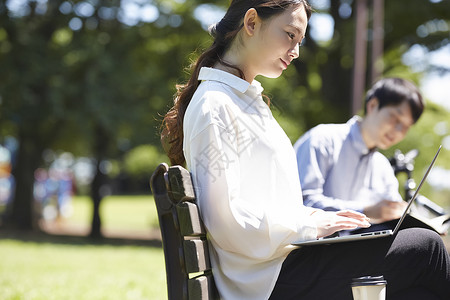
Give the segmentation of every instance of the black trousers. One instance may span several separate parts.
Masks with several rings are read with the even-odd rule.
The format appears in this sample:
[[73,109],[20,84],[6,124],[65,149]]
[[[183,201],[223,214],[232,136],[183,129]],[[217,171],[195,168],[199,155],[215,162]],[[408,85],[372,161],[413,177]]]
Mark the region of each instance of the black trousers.
[[364,276],[376,276],[383,275],[387,282],[387,300],[410,299],[430,300],[435,299],[450,299],[450,262],[449,255],[440,236],[432,230],[418,228],[407,228],[399,231],[397,235],[392,237],[363,241],[305,247],[297,249],[291,252],[283,263],[281,271],[270,299],[282,299],[353,300],[350,283],[353,278]]

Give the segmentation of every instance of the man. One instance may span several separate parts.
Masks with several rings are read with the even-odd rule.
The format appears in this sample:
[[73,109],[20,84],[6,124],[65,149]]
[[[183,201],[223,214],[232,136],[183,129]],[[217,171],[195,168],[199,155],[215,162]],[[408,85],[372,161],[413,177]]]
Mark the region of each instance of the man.
[[398,192],[398,183],[388,159],[376,150],[387,149],[401,141],[405,136],[412,125],[417,122],[424,109],[424,103],[421,95],[417,88],[410,82],[399,78],[387,78],[379,81],[367,92],[365,103],[365,114],[363,118],[355,116],[344,124],[325,124],[319,125],[310,130],[297,141],[294,146],[297,155],[298,167],[305,205],[332,211],[350,209],[362,212],[370,218],[372,223],[379,223],[395,219],[400,217],[405,207],[405,203]]

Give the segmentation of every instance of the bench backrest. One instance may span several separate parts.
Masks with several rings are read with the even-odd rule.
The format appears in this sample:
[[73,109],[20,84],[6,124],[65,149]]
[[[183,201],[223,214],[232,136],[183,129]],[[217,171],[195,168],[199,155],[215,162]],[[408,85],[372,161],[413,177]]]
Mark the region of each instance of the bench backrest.
[[195,202],[195,193],[190,174],[187,170],[180,166],[173,166],[169,168],[167,164],[163,163],[157,167],[150,180],[150,184],[154,197],[158,215],[162,239],[166,269],[168,296],[168,300],[193,299],[219,299],[211,270],[206,233],[203,223],[200,217],[198,208]]

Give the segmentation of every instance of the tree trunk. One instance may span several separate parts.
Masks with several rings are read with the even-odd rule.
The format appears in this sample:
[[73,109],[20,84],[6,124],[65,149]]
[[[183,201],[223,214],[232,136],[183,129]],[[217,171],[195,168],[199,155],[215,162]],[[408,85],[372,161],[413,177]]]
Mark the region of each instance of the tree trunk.
[[102,171],[100,166],[102,162],[107,156],[109,141],[109,136],[106,129],[99,124],[97,124],[95,128],[95,141],[93,149],[93,152],[96,159],[96,174],[91,185],[91,196],[93,203],[93,210],[91,231],[89,236],[92,238],[102,238],[101,227],[100,207],[101,201],[104,195],[103,188],[107,183],[107,176]]
[[93,203],[93,211],[92,218],[91,231],[89,236],[93,238],[102,238],[101,227],[100,206],[102,198],[101,188],[104,184],[105,180],[104,175],[100,169],[100,165],[101,161],[97,159],[96,168],[96,174],[93,180],[91,187],[91,196]]
[[9,228],[28,230],[36,229],[37,225],[34,208],[33,185],[34,187],[34,172],[39,165],[41,158],[42,149],[38,145],[37,141],[27,136],[19,136],[19,146],[16,160],[16,164],[13,168],[13,174],[16,183],[15,192],[11,206],[11,212],[5,221],[5,226]]

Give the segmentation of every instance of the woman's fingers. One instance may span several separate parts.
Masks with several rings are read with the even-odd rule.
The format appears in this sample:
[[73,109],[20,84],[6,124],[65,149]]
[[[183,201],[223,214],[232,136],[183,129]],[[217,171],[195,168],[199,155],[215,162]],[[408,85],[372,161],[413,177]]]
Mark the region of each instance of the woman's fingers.
[[365,227],[364,228],[370,227],[369,219],[363,215],[358,213],[356,214],[358,215],[350,214],[338,214],[337,212],[336,217],[336,224],[340,226],[342,225],[347,226]]
[[348,210],[344,210],[340,211],[337,211],[336,214],[338,215],[350,217],[361,218],[367,218],[365,214],[356,211]]
[[361,213],[355,211],[347,210],[342,210],[344,211],[339,211],[335,213],[338,214],[336,215],[345,217],[359,220],[367,222],[371,221],[370,220],[367,216]]
[[367,217],[363,214],[357,212],[351,211],[328,212],[319,210],[312,214],[311,216],[315,219],[317,227],[318,233],[318,237],[323,237],[332,234],[337,231],[355,229],[359,227],[368,228],[370,224]]

